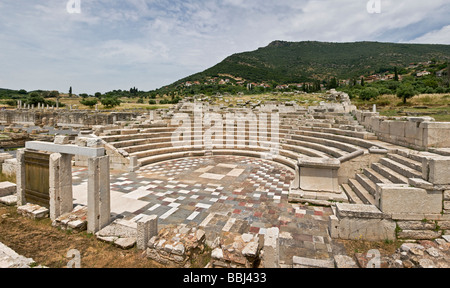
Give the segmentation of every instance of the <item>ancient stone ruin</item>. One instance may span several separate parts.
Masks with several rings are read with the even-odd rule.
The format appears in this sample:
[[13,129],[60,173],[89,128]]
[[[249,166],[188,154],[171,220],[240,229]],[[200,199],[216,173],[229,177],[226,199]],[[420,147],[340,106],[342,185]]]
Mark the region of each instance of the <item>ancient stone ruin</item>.
[[[171,267],[190,267],[194,260],[208,253],[210,260],[206,267],[353,267],[367,265],[372,260],[362,257],[349,257],[336,247],[338,240],[395,241],[412,240],[420,242],[403,246],[394,258],[379,262],[388,267],[448,267],[450,216],[450,123],[439,123],[428,117],[385,118],[372,111],[359,111],[351,103],[347,94],[331,90],[326,101],[317,106],[306,107],[295,104],[270,103],[235,107],[216,106],[194,101],[181,102],[173,108],[141,113],[99,115],[75,111],[47,111],[36,113],[22,109],[15,113],[0,110],[0,120],[7,123],[28,122],[38,125],[59,123],[81,128],[77,136],[55,136],[53,142],[29,141],[14,159],[3,159],[3,171],[16,171],[17,187],[10,183],[0,189],[0,201],[9,205],[17,203],[22,214],[35,218],[50,216],[55,226],[76,231],[88,230],[101,240],[125,249],[136,246],[150,258]],[[48,193],[33,190],[30,173],[41,173],[48,183]],[[48,170],[44,171],[29,164],[33,163]]]

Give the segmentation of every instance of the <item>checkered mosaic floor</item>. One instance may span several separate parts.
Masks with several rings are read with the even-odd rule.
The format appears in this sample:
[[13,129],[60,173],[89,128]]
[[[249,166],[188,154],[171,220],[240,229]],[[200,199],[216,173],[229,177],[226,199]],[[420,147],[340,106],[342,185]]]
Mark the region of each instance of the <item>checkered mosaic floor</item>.
[[[208,237],[212,239],[222,232],[233,232],[263,234],[270,227],[279,227],[281,232],[280,238],[290,249],[289,255],[293,250],[304,255],[319,250],[325,255],[331,251],[330,242],[327,237],[326,228],[328,215],[332,213],[330,208],[305,206],[287,203],[290,182],[294,179],[293,171],[279,164],[265,160],[234,156],[211,156],[180,159],[159,163],[144,167],[134,173],[125,173],[111,172],[111,200],[115,216],[136,221],[145,215],[159,215],[159,225],[195,223],[205,228]],[[87,176],[87,169],[74,169],[73,174],[74,186],[86,186]],[[84,197],[78,196],[80,204],[82,204]]]

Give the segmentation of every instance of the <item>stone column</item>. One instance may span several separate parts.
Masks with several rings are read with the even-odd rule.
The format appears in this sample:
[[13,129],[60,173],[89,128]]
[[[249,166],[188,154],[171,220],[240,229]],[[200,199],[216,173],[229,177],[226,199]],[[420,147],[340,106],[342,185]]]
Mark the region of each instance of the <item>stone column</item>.
[[22,206],[26,204],[25,193],[25,149],[20,149],[16,151],[17,165],[16,177],[17,191],[18,203],[17,201],[18,206]]
[[158,219],[157,215],[154,215],[150,216],[145,216],[140,219],[137,223],[137,248],[141,250],[145,250],[147,247],[148,242],[153,236],[157,236],[158,234]]
[[129,171],[131,172],[135,172],[135,171],[139,170],[140,167],[137,156],[131,156],[130,158],[130,162]]
[[267,229],[267,233],[265,234],[264,241],[264,264],[265,268],[279,268],[279,229],[278,227],[275,227]]
[[49,172],[49,183],[50,205],[50,216],[51,220],[54,220],[63,214],[71,212],[73,208],[72,174],[72,168],[71,164],[72,156],[67,154],[55,153],[50,155]]
[[94,233],[100,230],[110,223],[110,185],[109,162],[109,156],[101,156],[103,157],[89,158],[88,161],[88,176],[89,174],[88,183],[88,225],[87,229],[89,233]]

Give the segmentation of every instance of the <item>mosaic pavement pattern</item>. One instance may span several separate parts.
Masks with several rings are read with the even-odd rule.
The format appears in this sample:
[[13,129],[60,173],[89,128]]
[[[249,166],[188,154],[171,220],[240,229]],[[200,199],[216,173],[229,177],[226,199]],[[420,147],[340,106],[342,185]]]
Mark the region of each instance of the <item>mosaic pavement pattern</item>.
[[[159,163],[144,167],[134,173],[125,173],[111,172],[111,195],[112,215],[118,217],[136,221],[145,215],[159,215],[158,225],[162,226],[170,224],[194,223],[204,228],[208,239],[213,240],[223,232],[265,234],[266,229],[273,227],[280,227],[280,253],[285,256],[285,265],[291,264],[293,256],[328,258],[332,250],[326,229],[328,216],[332,214],[331,208],[304,206],[300,204],[291,204],[287,202],[290,182],[294,179],[293,171],[287,167],[266,160],[234,156],[211,156],[180,159]],[[86,204],[86,194],[82,189],[87,186],[87,169],[73,169],[73,179],[75,203]]]

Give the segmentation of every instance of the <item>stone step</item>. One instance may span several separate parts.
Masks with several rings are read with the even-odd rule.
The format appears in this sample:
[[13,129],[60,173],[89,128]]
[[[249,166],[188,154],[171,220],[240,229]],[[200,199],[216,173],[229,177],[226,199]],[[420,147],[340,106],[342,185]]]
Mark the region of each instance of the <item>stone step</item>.
[[350,152],[350,153],[360,149],[360,147],[347,143],[330,139],[325,138],[319,138],[319,137],[303,135],[295,134],[296,135],[291,138],[296,139],[302,141],[306,141],[311,143],[315,143],[327,146],[328,147],[332,147],[341,150],[341,151]]
[[360,198],[359,198],[348,184],[342,184],[343,189],[346,194],[348,198],[350,203],[357,204],[364,204]]
[[408,184],[408,178],[383,165],[379,163],[373,163],[371,167],[372,169],[380,174],[393,183],[398,184]]
[[322,144],[318,143],[314,143],[314,141],[309,141],[312,139],[306,139],[301,136],[295,135],[293,135],[291,140],[287,140],[287,143],[292,144],[294,144],[298,146],[305,147],[319,151],[320,151],[329,155],[336,158],[339,158],[343,156],[348,153],[337,148]]
[[387,167],[408,178],[422,178],[422,173],[415,170],[407,166],[388,158],[383,158],[380,160],[380,164],[382,164]]
[[368,177],[363,174],[356,174],[356,180],[370,193],[373,197],[376,193],[376,184],[369,179]]
[[410,168],[417,171],[417,172],[422,173],[422,162],[416,161],[412,159],[408,158],[398,154],[387,154],[387,157],[399,163],[409,167]]
[[[282,144],[281,147],[286,150],[290,150],[310,157],[316,157],[327,158],[330,156],[329,155],[321,151],[316,150],[306,147],[296,145],[286,144]],[[292,140],[288,140],[285,142],[290,143],[294,143],[290,141]]]
[[341,142],[368,149],[374,146],[379,146],[378,144],[376,145],[371,141],[364,140],[359,138],[346,136],[327,133],[317,132],[308,131],[302,130],[298,130],[297,133],[302,135],[314,137],[327,139]]
[[376,183],[388,184],[393,183],[388,179],[386,178],[382,175],[371,168],[365,168],[363,172],[365,176],[370,179],[373,183],[378,184]]
[[358,181],[354,179],[349,179],[349,185],[355,193],[360,199],[364,204],[368,204],[375,205],[376,202],[374,198]]

